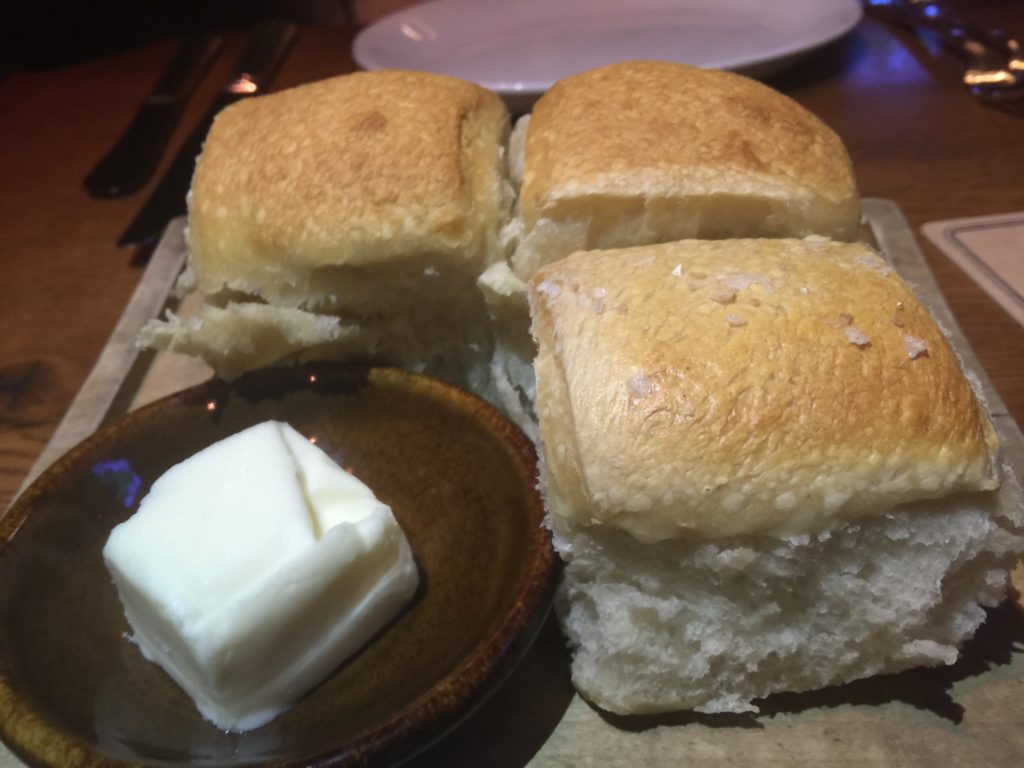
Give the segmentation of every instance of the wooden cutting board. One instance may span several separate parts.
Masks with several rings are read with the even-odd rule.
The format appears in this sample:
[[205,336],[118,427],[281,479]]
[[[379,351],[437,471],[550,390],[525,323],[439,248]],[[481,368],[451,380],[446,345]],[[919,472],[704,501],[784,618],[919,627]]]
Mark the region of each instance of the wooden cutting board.
[[[954,666],[878,677],[810,693],[774,695],[763,702],[761,715],[702,715],[688,712],[656,717],[616,717],[597,711],[573,692],[568,672],[568,655],[556,623],[550,617],[537,642],[507,681],[455,731],[406,766],[531,766],[538,768],[589,766],[858,766],[1024,766],[1024,608],[1012,599],[996,609]],[[171,296],[172,286],[184,263],[183,220],[170,225],[119,325],[96,366],[35,468],[33,477],[58,456],[99,427],[136,407],[210,377],[210,369],[186,357],[138,352],[133,341],[142,323],[172,307],[187,316],[192,298],[180,303]],[[883,251],[901,275],[911,283],[950,336],[966,368],[975,374],[1002,441],[1007,464],[1024,474],[1024,439],[958,328],[898,208],[890,201],[865,199],[866,236]],[[0,768],[23,765],[10,752],[0,746]],[[1024,592],[1024,568],[1018,568],[1014,583]]]

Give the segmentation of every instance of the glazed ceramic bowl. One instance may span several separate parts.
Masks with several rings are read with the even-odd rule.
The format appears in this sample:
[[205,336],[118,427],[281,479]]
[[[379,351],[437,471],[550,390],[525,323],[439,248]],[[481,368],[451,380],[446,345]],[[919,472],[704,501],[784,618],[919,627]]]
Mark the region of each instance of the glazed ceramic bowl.
[[[133,413],[80,444],[39,478],[0,522],[0,734],[15,752],[31,762],[47,764],[334,765],[388,764],[404,759],[456,724],[501,680],[535,637],[549,605],[555,564],[537,490],[535,454],[525,437],[486,403],[454,387],[397,369],[321,366],[256,372],[231,383],[215,381],[176,394]],[[423,586],[411,607],[323,683],[267,726],[242,734],[224,733],[202,719],[187,695],[125,638],[129,629],[100,553],[111,528],[131,515],[153,481],[174,464],[220,439],[268,418],[289,422],[372,488],[391,507],[407,535],[423,576]]]

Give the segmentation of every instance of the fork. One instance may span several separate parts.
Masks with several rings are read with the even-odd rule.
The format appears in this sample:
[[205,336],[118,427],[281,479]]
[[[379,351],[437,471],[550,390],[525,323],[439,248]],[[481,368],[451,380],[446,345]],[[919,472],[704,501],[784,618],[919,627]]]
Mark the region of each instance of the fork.
[[937,33],[944,44],[964,60],[966,67],[962,77],[963,85],[982,102],[1013,113],[1024,113],[1024,56],[1021,44],[1001,29],[986,29],[966,22],[945,6],[930,0],[865,0],[866,12],[878,18],[919,29],[926,29]]

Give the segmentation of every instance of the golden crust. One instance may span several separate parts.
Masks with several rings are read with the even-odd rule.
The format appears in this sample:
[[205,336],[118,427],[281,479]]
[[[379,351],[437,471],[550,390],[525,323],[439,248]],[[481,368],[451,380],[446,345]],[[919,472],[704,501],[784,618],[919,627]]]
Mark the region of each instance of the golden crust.
[[789,536],[826,529],[840,519],[881,514],[900,504],[998,486],[996,436],[943,334],[903,281],[867,247],[818,239],[693,241],[609,251],[578,253],[537,273],[531,287],[541,428],[550,480],[549,497],[552,513],[583,524],[599,522],[620,526],[644,541],[689,536],[714,537],[758,532]]
[[497,95],[468,82],[440,75],[402,71],[377,71],[334,78],[234,104],[217,116],[197,165],[190,198],[190,250],[201,290],[212,294],[225,286],[294,304],[286,297],[272,295],[281,282],[287,283],[289,271],[341,265],[350,267],[425,256],[467,262],[477,271],[498,256],[497,235],[500,224],[504,178],[502,148],[508,129],[507,112]]
[[761,231],[738,233],[753,236],[822,234],[841,239],[853,239],[859,220],[859,203],[851,163],[841,141],[827,126],[789,98],[757,82],[738,75],[665,62],[634,61],[597,68],[559,81],[536,103],[528,129],[524,177],[520,201],[522,218],[529,229],[543,216],[557,216],[560,203],[583,197],[641,198],[651,200],[691,197],[708,200],[719,194],[783,200],[799,214],[779,232]]

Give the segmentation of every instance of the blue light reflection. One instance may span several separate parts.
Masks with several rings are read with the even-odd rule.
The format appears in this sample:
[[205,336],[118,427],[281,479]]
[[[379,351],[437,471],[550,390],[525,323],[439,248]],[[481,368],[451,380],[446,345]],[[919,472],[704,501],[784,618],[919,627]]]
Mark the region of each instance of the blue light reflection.
[[133,506],[142,485],[142,479],[132,468],[129,462],[123,458],[96,462],[91,469],[92,474],[104,484],[110,486],[114,489],[119,502],[126,508]]

